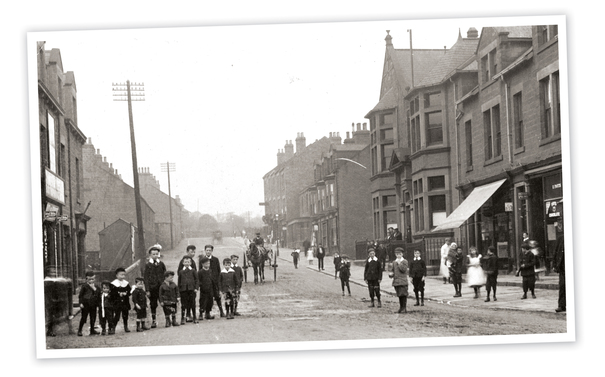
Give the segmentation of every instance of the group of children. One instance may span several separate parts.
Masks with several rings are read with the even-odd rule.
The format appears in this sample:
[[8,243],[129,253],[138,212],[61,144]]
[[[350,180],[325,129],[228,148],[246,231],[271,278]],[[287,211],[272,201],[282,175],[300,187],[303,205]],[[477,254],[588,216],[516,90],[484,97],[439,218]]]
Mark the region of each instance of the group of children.
[[[217,257],[212,255],[213,245],[206,245],[203,253],[198,260],[200,267],[198,271],[194,258],[196,247],[192,245],[187,246],[186,255],[182,257],[176,272],[167,270],[160,258],[160,248],[155,245],[148,249],[149,258],[145,265],[143,277],[136,277],[134,287],[126,280],[126,270],[121,267],[115,270],[115,281],[104,281],[98,287],[94,272],[90,271],[86,272],[86,282],[80,287],[79,298],[81,317],[77,335],[82,337],[82,330],[88,318],[90,322],[90,335],[100,334],[95,329],[97,311],[102,331],[101,335],[113,335],[121,317],[125,332],[130,332],[128,325],[129,313],[131,308],[131,300],[136,314],[136,331],[140,332],[157,327],[157,307],[161,306],[166,321],[165,327],[184,325],[187,322],[197,323],[205,318],[209,320],[215,318],[210,314],[215,300],[222,317],[230,319],[240,315],[237,310],[243,279],[243,270],[238,264],[239,258],[236,254],[222,260],[222,267]],[[148,306],[151,310],[151,328],[146,326]],[[199,289],[199,317],[196,312],[196,297]],[[177,322],[177,311],[180,303],[181,321]]]
[[463,269],[466,263],[467,269],[467,284],[474,289],[474,298],[479,298],[480,287],[485,285],[487,294],[485,302],[489,302],[491,293],[494,301],[497,301],[496,293],[498,272],[497,259],[495,253],[495,249],[492,245],[487,248],[486,257],[479,254],[475,246],[469,248],[468,262],[464,261],[463,251],[462,247],[453,242],[449,246],[449,251],[444,258],[443,262],[447,268],[446,274],[441,272],[445,282],[446,278],[450,280],[454,287],[455,291],[454,298],[461,297],[462,277]]

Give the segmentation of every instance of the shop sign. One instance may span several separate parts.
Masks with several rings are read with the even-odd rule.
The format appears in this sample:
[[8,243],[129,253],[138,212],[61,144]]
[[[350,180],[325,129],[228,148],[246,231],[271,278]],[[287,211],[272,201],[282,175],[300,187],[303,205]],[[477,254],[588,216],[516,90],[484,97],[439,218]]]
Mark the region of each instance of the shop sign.
[[528,193],[526,192],[519,192],[518,195],[518,199],[521,200],[527,200],[528,198]]
[[512,212],[513,210],[513,203],[511,202],[505,202],[505,212]]

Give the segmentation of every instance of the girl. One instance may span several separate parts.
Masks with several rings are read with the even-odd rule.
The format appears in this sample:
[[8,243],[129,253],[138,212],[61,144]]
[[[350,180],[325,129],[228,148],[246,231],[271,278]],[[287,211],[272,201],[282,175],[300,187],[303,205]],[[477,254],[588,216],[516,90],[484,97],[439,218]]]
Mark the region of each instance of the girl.
[[474,298],[479,298],[479,290],[481,286],[485,285],[486,279],[485,274],[481,266],[480,261],[482,257],[477,251],[476,247],[471,247],[469,251],[469,260],[467,273],[467,277],[468,285],[474,289],[475,294]]

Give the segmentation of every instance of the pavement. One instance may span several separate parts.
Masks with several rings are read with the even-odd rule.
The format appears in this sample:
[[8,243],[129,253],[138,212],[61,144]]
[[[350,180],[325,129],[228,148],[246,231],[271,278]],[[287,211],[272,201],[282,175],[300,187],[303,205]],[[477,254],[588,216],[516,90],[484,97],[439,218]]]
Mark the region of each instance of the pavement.
[[[536,299],[532,299],[530,294],[527,299],[521,299],[523,294],[522,287],[522,278],[514,275],[501,273],[498,277],[496,298],[494,302],[490,295],[491,302],[485,302],[486,294],[485,286],[480,289],[480,297],[475,299],[473,288],[466,285],[465,275],[463,275],[462,292],[462,297],[453,298],[455,291],[452,284],[444,284],[442,276],[426,276],[425,281],[425,302],[429,302],[460,307],[478,307],[486,309],[523,311],[532,312],[547,312],[554,313],[558,305],[558,284],[559,278],[556,273],[551,273],[548,277],[541,273],[535,287]],[[318,271],[317,260],[313,260],[313,265],[309,265],[305,257],[301,257],[298,267],[303,267],[334,278],[335,271],[332,256],[327,256],[324,260],[324,270]],[[350,283],[362,286],[367,286],[363,278],[365,261],[352,261]],[[395,292],[392,286],[392,279],[388,277],[388,272],[385,271],[381,283],[381,293],[395,296]],[[291,256],[292,249],[279,247],[279,259],[287,263],[293,263]],[[415,298],[412,285],[410,279],[409,290],[409,300],[408,307],[414,304]],[[334,286],[340,291],[340,282]],[[277,273],[279,277],[279,262]]]

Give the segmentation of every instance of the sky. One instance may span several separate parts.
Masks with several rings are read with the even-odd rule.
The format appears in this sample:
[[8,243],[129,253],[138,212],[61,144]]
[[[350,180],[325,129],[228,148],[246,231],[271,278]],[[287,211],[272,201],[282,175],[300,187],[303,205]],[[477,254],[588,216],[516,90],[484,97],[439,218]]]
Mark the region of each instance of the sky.
[[[347,22],[256,25],[61,31],[29,33],[29,54],[36,41],[46,41],[45,49],[60,48],[64,72],[74,71],[78,98],[78,126],[104,158],[117,170],[125,182],[133,186],[131,149],[127,102],[113,101],[112,83],[144,83],[146,101],[132,102],[138,168],[147,168],[159,180],[161,190],[168,194],[168,175],[160,169],[163,163],[174,163],[175,169],[170,175],[170,191],[173,197],[179,196],[188,211],[213,214],[229,212],[263,214],[263,175],[276,166],[276,154],[290,139],[294,143],[299,132],[303,132],[308,145],[332,132],[338,132],[343,139],[353,123],[368,122],[363,116],[378,103],[384,57],[386,30],[390,31],[395,48],[410,48],[410,29],[414,49],[450,47],[473,26],[480,31],[491,19],[452,19],[448,20]],[[493,25],[524,23],[522,18],[495,20]]]

